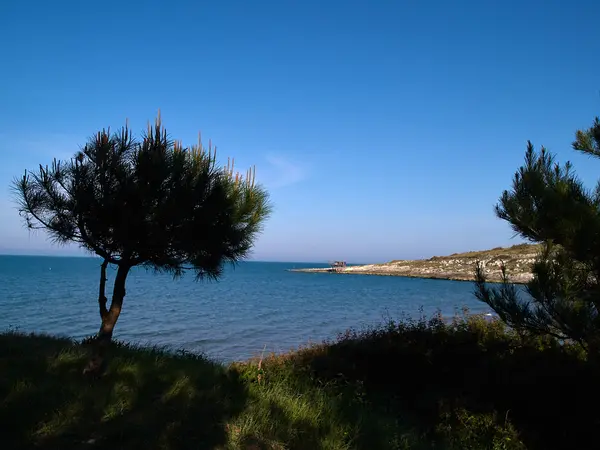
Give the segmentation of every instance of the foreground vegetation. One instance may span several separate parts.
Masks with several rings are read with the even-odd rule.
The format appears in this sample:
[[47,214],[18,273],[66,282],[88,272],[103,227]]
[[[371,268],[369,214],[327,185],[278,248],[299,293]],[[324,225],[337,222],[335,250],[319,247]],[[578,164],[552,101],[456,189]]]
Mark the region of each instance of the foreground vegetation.
[[600,394],[590,388],[600,373],[577,346],[547,338],[535,338],[510,331],[500,322],[472,316],[462,316],[447,324],[437,316],[427,320],[392,322],[383,327],[344,334],[335,341],[225,367],[194,354],[138,348],[115,342],[110,349],[111,361],[103,377],[83,377],[81,371],[88,357],[89,345],[46,336],[11,333],[0,334],[0,421],[4,448],[68,448],[319,449],[526,449],[588,448],[600,419],[596,407]]

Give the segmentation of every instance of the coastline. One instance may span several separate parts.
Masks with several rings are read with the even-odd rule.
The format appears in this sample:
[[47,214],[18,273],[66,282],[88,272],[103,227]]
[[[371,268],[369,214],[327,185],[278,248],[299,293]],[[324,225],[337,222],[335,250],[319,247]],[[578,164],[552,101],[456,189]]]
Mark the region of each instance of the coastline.
[[286,269],[291,272],[345,274],[384,276],[392,276],[410,278],[432,279],[469,282],[475,281],[474,271],[478,261],[482,263],[489,283],[502,283],[502,277],[501,267],[505,265],[510,281],[514,284],[525,284],[532,279],[531,267],[539,251],[539,246],[530,244],[521,244],[506,248],[498,248],[482,251],[469,252],[444,256],[435,256],[429,259],[415,260],[395,260],[386,263],[348,266],[333,270],[329,268],[314,268]]
[[[466,276],[446,274],[409,274],[389,272],[363,271],[356,270],[352,271],[344,271],[344,270],[333,272],[325,268],[307,268],[305,269],[286,269],[286,271],[304,273],[317,273],[339,275],[358,275],[375,276],[426,279],[465,282],[475,282],[474,276],[470,278]],[[530,278],[528,279],[519,278],[514,280],[509,276],[513,284],[526,285]],[[497,284],[502,283],[501,278],[489,276],[487,282],[490,283]],[[353,267],[360,267],[358,266],[350,266]]]

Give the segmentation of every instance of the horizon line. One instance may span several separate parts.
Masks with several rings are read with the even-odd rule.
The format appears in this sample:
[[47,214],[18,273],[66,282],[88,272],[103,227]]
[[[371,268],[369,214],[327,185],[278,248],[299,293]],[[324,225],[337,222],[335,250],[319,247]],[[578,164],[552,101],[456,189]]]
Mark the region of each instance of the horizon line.
[[[23,253],[7,253],[0,251],[0,256],[19,257],[30,257],[53,258],[72,258],[103,259],[97,255],[59,254],[45,254]],[[238,263],[248,262],[265,263],[284,263],[295,264],[293,263],[302,264],[330,264],[331,261],[322,261],[316,260],[310,261],[306,260],[302,261],[296,260],[284,260],[262,259],[247,259],[238,261]],[[364,263],[350,262],[347,264],[360,265],[371,264],[369,263]]]

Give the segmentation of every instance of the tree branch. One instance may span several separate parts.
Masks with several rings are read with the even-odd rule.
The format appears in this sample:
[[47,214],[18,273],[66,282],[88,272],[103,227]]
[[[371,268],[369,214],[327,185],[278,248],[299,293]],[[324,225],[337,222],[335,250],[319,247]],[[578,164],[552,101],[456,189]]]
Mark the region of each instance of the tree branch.
[[113,264],[117,264],[120,262],[116,259],[106,251],[93,243],[87,234],[82,220],[80,216],[77,221],[77,225],[81,234],[83,242],[88,245],[100,256],[106,260]]
[[[35,213],[28,199],[26,194],[24,192],[23,198],[25,202],[25,212],[31,215],[36,220],[41,223],[43,227],[53,231],[57,233],[63,233],[59,229],[41,218],[40,216]],[[83,242],[82,236],[75,233],[70,233],[69,238],[77,242]]]

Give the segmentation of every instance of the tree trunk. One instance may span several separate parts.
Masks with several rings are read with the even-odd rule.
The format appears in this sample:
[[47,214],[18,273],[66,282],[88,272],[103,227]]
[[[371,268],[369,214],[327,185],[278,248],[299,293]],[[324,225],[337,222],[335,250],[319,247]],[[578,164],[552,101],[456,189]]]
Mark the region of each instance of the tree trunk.
[[94,342],[92,356],[84,370],[84,374],[98,374],[103,371],[106,366],[106,353],[112,340],[113,332],[121,311],[123,302],[126,292],[125,286],[127,277],[130,270],[130,266],[123,263],[119,264],[114,284],[112,300],[109,310],[106,306],[107,300],[105,295],[106,273],[108,263],[105,259],[101,267],[101,274],[98,300],[101,319],[101,326]]
[[106,274],[106,269],[108,265],[108,260],[105,259],[101,266],[101,274],[99,286],[99,296],[98,300],[99,304],[99,309],[101,320],[105,320],[104,319],[108,313],[107,306],[107,299],[105,293],[105,287],[107,279]]

